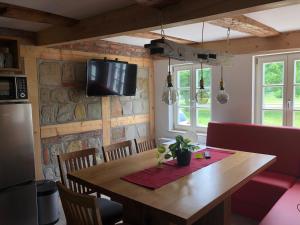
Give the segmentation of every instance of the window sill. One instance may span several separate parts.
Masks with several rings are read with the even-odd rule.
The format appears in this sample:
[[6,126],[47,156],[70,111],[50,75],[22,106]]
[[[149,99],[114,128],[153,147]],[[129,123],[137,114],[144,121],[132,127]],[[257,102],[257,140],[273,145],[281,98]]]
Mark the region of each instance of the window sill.
[[[188,131],[179,130],[171,129],[169,130],[168,131],[168,132],[182,134],[184,134]],[[206,137],[207,135],[207,133],[205,132],[196,132],[197,136],[201,136]]]

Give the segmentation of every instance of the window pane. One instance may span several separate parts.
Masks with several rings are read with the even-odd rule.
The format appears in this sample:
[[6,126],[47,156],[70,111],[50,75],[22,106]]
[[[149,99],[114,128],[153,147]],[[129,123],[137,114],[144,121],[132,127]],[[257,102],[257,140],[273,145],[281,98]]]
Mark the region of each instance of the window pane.
[[300,111],[296,111],[295,113],[294,111],[293,120],[293,125],[294,127],[298,127],[299,129],[300,125]]
[[[203,68],[203,73],[204,85],[205,87],[209,87],[210,89],[211,85],[211,68]],[[196,87],[199,88],[200,86],[201,73],[201,69],[197,69],[196,72]]]
[[298,60],[294,62],[295,76],[295,81],[293,81],[297,84],[300,84],[300,60]]
[[197,108],[197,126],[206,127],[208,126],[208,124],[211,120],[211,111],[210,109],[202,108]]
[[267,87],[263,88],[263,90],[264,95],[263,98],[263,107],[266,108],[270,109],[277,108],[282,108],[283,106],[283,87]]
[[190,108],[188,107],[184,107],[186,108],[178,108],[177,123],[180,125],[188,125],[192,124],[190,122]]
[[179,90],[179,106],[190,106],[190,90]]
[[283,115],[282,111],[272,110],[264,110],[263,113],[262,124],[266,125],[277,126],[282,126],[283,124]]
[[296,86],[298,87],[294,87],[294,108],[300,109],[300,86]]
[[181,70],[183,71],[178,71],[177,76],[177,84],[179,88],[186,87],[190,87],[190,70]]
[[263,80],[265,85],[276,84],[283,84],[284,70],[284,62],[273,62],[271,63],[264,63],[263,66]]

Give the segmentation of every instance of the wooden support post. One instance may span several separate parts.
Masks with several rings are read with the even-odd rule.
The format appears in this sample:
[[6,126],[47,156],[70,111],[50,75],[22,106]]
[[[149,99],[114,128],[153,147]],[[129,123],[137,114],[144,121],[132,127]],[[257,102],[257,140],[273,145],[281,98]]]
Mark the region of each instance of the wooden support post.
[[25,57],[24,60],[25,74],[27,75],[28,89],[28,94],[29,100],[32,106],[32,117],[33,125],[34,145],[35,165],[35,169],[36,179],[43,179],[42,164],[41,142],[40,122],[39,107],[38,78],[36,61],[38,60],[34,57]]
[[109,145],[111,142],[111,119],[110,121],[111,114],[110,97],[102,97],[102,120],[103,138],[103,145]]

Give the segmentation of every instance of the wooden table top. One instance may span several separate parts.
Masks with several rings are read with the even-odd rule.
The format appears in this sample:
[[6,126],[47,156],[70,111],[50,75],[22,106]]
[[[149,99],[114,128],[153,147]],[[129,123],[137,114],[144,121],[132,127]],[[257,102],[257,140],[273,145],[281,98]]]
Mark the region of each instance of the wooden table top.
[[144,205],[155,209],[165,213],[167,217],[182,224],[192,224],[204,215],[214,207],[223,201],[247,182],[256,174],[266,169],[276,160],[276,156],[245,152],[235,151],[236,153],[220,161],[203,168],[187,176],[183,177],[156,190],[151,190],[128,182],[120,179],[120,177],[157,165],[156,150],[146,152],[131,156],[127,158],[102,164],[75,172],[68,175],[69,178],[95,189],[100,192],[109,196]]

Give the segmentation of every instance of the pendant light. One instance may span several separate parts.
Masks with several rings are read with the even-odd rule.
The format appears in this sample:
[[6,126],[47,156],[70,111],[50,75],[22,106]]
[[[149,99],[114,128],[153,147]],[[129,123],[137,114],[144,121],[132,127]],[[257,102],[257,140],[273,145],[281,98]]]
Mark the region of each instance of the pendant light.
[[168,105],[172,105],[176,103],[178,99],[178,95],[177,91],[173,86],[172,82],[171,67],[171,59],[169,56],[168,73],[166,81],[166,85],[163,91],[162,100],[164,103]]
[[[223,70],[223,65],[221,65],[221,75],[220,84],[219,88],[220,88],[216,98],[219,103],[222,104],[227,104],[229,100],[229,96],[227,92],[226,92],[224,87]],[[230,42],[229,44],[230,38],[229,40],[230,36],[230,28],[228,28],[227,33],[227,49],[226,53],[229,54],[229,46]]]
[[[203,73],[203,64],[202,59],[200,65],[200,70],[201,76],[200,78],[199,89],[196,94],[195,99],[196,97],[196,102],[199,104],[207,104],[209,99],[209,94],[207,90],[206,91],[204,82]],[[203,49],[204,41],[204,21],[202,24],[202,39],[201,44]]]
[[226,92],[224,88],[223,72],[223,67],[221,64],[221,74],[220,87],[219,85],[220,89],[218,93],[216,98],[219,103],[222,104],[227,104],[229,99],[229,95]]

